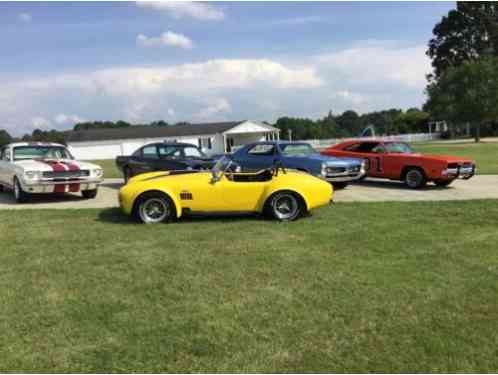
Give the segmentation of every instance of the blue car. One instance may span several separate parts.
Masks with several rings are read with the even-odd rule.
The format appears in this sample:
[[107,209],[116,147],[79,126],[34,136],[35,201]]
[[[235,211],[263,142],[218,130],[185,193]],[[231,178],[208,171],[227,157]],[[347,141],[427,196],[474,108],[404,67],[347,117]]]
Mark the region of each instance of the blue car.
[[240,148],[232,155],[232,159],[244,170],[251,171],[268,168],[278,162],[285,168],[301,170],[326,180],[332,183],[336,189],[345,188],[350,181],[361,179],[365,174],[365,163],[363,159],[347,158],[337,158],[328,156],[324,156],[317,152],[310,144],[303,142],[271,141],[263,141],[248,144]]

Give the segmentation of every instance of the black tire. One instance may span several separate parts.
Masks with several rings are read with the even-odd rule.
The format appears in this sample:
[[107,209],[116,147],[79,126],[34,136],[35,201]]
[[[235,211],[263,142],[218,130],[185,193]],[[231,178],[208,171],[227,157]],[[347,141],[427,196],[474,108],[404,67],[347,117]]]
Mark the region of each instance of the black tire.
[[173,221],[176,217],[176,208],[170,197],[163,193],[159,192],[148,192],[150,193],[145,193],[138,197],[134,206],[133,215],[137,221],[146,224],[166,223]]
[[452,179],[448,180],[436,180],[434,181],[435,185],[439,186],[440,187],[446,187],[450,185],[454,180],[455,179]]
[[3,185],[0,184],[0,193],[4,191],[4,189]]
[[98,190],[99,189],[95,189],[93,190],[85,190],[81,191],[82,196],[86,199],[93,199],[97,196]]
[[132,176],[131,175],[131,170],[127,167],[125,167],[123,171],[123,175],[125,184],[127,184],[129,180],[130,180]]
[[422,187],[426,185],[427,181],[425,174],[422,169],[414,167],[411,167],[406,170],[404,174],[404,179],[403,179],[406,186],[412,189],[417,189]]
[[333,182],[332,184],[335,190],[339,190],[343,189],[347,187],[349,183],[347,182]]
[[265,215],[281,222],[293,221],[304,215],[306,211],[305,205],[301,197],[297,194],[290,191],[279,191],[270,196],[265,204]]
[[14,186],[13,190],[14,196],[16,203],[25,203],[29,201],[30,195],[22,190],[22,188],[17,178],[14,178]]

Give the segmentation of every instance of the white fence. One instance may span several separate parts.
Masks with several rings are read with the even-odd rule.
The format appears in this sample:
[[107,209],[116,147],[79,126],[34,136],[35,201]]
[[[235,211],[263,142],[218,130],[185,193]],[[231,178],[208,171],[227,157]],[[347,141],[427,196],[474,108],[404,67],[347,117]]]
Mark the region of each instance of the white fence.
[[421,142],[434,140],[442,138],[440,133],[416,133],[414,134],[404,134],[387,136],[371,137],[358,137],[354,138],[334,139],[321,139],[305,140],[303,141],[309,143],[315,148],[320,149],[348,140],[359,139],[363,140],[367,140],[371,139],[406,142],[410,143],[415,142]]

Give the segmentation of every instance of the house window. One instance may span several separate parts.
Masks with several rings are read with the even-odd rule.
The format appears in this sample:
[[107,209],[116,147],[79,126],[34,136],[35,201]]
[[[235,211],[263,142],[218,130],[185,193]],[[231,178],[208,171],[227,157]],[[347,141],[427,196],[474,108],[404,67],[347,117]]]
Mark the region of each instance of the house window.
[[206,149],[210,150],[212,149],[212,145],[211,138],[198,138],[198,145],[200,149]]

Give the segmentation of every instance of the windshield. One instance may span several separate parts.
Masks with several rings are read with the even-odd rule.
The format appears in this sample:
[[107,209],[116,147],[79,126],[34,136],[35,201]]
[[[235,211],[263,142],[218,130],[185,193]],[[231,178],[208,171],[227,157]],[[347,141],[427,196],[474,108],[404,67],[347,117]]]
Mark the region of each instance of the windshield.
[[14,148],[14,160],[44,159],[73,159],[72,155],[69,152],[66,148],[59,146],[22,146]]
[[281,151],[284,156],[309,156],[317,153],[309,144],[305,143],[300,143],[298,144],[286,144],[280,145]]
[[200,158],[205,157],[205,153],[204,155],[198,148],[194,147],[184,147],[184,154],[186,158]]
[[218,160],[212,168],[211,171],[213,177],[217,178],[221,178],[221,176],[225,171],[229,169],[229,168],[232,163],[231,159],[225,156],[223,156]]
[[385,146],[387,152],[390,153],[404,153],[408,154],[413,153],[413,150],[408,144],[400,142],[395,142],[397,143],[386,143]]

